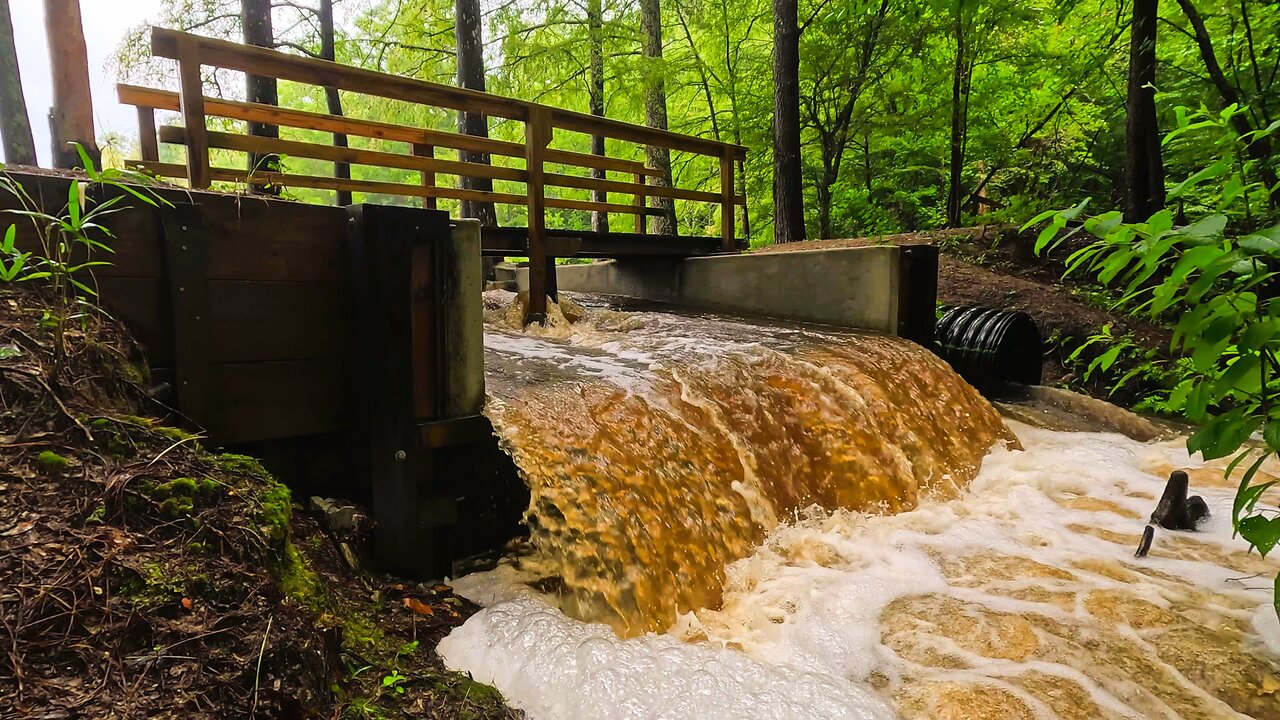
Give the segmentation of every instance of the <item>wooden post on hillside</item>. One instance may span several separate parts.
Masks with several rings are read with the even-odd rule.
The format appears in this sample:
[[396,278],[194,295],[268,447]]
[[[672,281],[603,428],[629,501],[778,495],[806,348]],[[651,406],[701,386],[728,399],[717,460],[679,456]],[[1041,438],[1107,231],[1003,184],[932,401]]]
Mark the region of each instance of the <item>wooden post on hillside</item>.
[[76,149],[71,143],[79,143],[95,166],[100,166],[100,155],[95,136],[87,53],[83,32],[79,0],[44,0],[45,21],[52,77],[53,103],[49,119],[52,138],[54,167],[68,169],[82,164]]

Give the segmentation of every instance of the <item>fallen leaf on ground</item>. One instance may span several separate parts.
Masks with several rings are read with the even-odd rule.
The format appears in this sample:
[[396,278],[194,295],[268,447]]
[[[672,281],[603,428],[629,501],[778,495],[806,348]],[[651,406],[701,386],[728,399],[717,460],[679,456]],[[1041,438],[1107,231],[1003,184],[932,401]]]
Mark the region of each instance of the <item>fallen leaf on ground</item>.
[[405,606],[415,613],[429,616],[434,615],[434,611],[431,607],[420,601],[413,598],[404,598],[403,602]]

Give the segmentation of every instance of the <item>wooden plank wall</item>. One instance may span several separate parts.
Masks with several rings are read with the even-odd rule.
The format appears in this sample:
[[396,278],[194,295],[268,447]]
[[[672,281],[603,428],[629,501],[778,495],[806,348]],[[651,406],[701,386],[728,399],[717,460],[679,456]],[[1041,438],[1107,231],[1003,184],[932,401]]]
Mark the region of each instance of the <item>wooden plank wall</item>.
[[[113,264],[95,269],[94,276],[104,307],[128,325],[144,347],[155,378],[175,378],[175,323],[191,323],[208,357],[188,359],[207,380],[207,388],[187,389],[188,398],[202,392],[209,398],[207,416],[190,418],[205,428],[216,444],[234,444],[335,431],[344,427],[343,369],[347,319],[343,305],[347,213],[344,208],[176,189],[160,192],[173,205],[197,204],[201,227],[182,237],[184,242],[199,243],[205,272],[199,281],[207,311],[180,319],[167,272],[173,260],[166,257],[163,213],[177,214],[178,209],[154,209],[136,201],[106,222],[115,234],[113,256],[94,256]],[[66,201],[69,178],[11,172],[49,212],[58,213]],[[26,219],[0,213],[0,227],[19,226],[19,245],[27,249],[39,248],[39,241]],[[0,197],[0,210],[17,208],[14,197]],[[184,411],[183,388],[175,387]]]

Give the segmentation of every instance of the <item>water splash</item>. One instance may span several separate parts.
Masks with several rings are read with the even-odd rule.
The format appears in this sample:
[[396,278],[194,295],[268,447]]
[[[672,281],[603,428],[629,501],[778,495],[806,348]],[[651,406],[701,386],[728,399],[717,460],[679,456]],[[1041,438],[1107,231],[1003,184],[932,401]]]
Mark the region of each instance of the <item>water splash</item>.
[[[439,646],[447,664],[496,685],[532,718],[943,718],[1001,720],[1280,717],[1280,632],[1268,579],[1280,569],[1280,559],[1261,560],[1230,535],[1231,480],[1187,455],[1178,442],[1145,445],[1117,435],[1054,432],[1014,426],[1026,451],[994,449],[969,487],[950,500],[924,499],[917,508],[893,516],[813,510],[774,529],[751,555],[728,566],[722,606],[686,613],[669,633],[620,640],[605,627],[569,619],[519,580],[512,567],[460,586],[490,605]],[[1173,467],[1192,468],[1192,486],[1207,499],[1214,516],[1198,533],[1160,533],[1148,559],[1132,557],[1145,520]]]
[[995,410],[935,356],[908,342],[882,336],[825,329],[748,324],[701,316],[593,311],[578,323],[556,322],[535,336],[504,328],[505,322],[522,315],[491,296],[490,325],[486,338],[489,384],[495,397],[488,411],[532,491],[528,518],[539,557],[526,561],[555,586],[558,605],[575,618],[608,622],[623,636],[668,628],[682,612],[719,606],[726,565],[747,555],[778,524],[810,506],[866,512],[898,512],[912,508],[925,496],[951,497],[973,477],[986,450],[1007,434]]

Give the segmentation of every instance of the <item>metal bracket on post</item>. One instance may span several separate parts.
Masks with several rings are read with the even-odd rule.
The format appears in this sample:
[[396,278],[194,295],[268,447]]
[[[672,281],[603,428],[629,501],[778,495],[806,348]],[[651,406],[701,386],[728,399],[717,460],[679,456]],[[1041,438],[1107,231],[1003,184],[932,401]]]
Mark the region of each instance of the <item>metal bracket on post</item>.
[[207,428],[216,424],[211,416],[210,359],[207,266],[207,249],[202,216],[199,206],[194,204],[178,204],[159,209],[163,235],[163,255],[170,302],[175,372],[175,388],[179,410],[190,420]]

